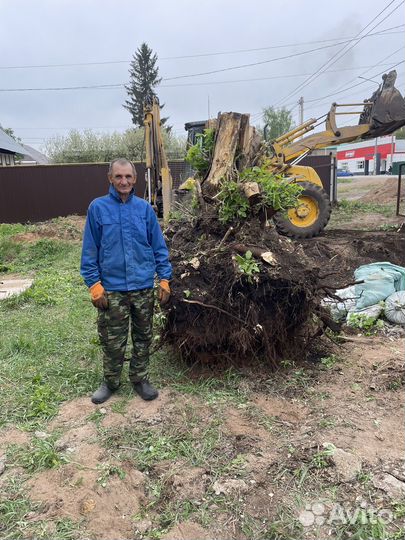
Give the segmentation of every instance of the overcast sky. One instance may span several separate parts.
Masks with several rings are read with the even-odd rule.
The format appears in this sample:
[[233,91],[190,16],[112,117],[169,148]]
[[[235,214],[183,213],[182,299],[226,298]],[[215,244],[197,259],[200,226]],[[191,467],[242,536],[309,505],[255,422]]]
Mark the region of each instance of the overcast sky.
[[[294,120],[298,122],[298,98],[304,97],[304,119],[326,113],[332,101],[351,102],[368,98],[377,85],[358,76],[381,81],[381,72],[395,65],[398,73],[397,87],[404,93],[404,0],[341,0],[334,2],[323,0],[291,0],[287,2],[259,0],[143,1],[115,0],[0,0],[0,45],[2,52],[0,64],[0,125],[13,128],[22,141],[40,150],[47,137],[67,134],[70,128],[89,128],[102,132],[123,131],[131,126],[130,114],[122,106],[126,98],[125,88],[65,90],[15,91],[9,90],[119,84],[128,82],[129,60],[144,40],[158,55],[160,74],[163,78],[158,94],[176,134],[184,134],[185,121],[201,120],[227,110],[252,113],[252,124],[260,123],[262,107],[286,105],[293,110]],[[313,80],[308,78],[335,55],[331,63],[320,70],[328,70]],[[30,67],[94,62],[104,64],[52,67]],[[347,43],[346,39],[383,32]],[[229,68],[260,62],[260,64],[236,69]],[[189,76],[217,70],[226,70],[205,75]],[[343,51],[349,52],[339,59]]]

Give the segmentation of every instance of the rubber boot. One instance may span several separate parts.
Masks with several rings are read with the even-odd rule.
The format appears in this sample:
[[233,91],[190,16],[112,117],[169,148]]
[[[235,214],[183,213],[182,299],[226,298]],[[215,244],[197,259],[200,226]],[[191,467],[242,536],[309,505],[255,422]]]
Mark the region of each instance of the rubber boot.
[[94,404],[100,404],[106,401],[110,398],[114,391],[110,389],[104,381],[99,388],[93,393],[91,400]]
[[153,400],[157,398],[159,394],[157,390],[145,379],[143,380],[133,384],[134,391],[143,399],[147,401]]

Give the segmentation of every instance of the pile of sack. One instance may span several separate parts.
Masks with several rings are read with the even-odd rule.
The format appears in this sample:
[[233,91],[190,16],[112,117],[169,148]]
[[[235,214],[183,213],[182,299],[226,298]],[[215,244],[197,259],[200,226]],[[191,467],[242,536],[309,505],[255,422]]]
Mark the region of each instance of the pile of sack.
[[377,262],[360,266],[354,273],[356,285],[337,290],[336,294],[341,300],[325,298],[323,304],[329,307],[333,318],[337,321],[346,320],[347,324],[356,325],[359,320],[366,319],[375,320],[383,315],[389,322],[400,325],[405,325],[405,268],[388,262]]

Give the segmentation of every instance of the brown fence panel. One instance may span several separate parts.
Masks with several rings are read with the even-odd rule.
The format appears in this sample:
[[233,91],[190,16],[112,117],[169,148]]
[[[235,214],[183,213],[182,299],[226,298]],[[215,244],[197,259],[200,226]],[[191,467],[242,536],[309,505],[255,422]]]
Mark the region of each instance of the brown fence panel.
[[[89,204],[94,198],[105,195],[108,191],[108,186],[107,174],[108,164],[66,164],[58,165],[0,167],[0,223],[35,222],[73,214],[85,215]],[[300,164],[314,167],[322,180],[325,190],[330,194],[331,182],[331,156],[310,156],[303,159]],[[190,166],[183,161],[179,160],[169,162],[175,188],[191,174]],[[145,163],[135,163],[137,174],[137,182],[135,186],[136,195],[144,198],[145,190]]]
[[[108,191],[109,186],[107,176],[108,164],[67,164],[59,165],[0,167],[0,223],[35,222],[74,214],[85,215],[89,204],[94,198],[105,195]],[[135,163],[137,174],[137,182],[135,186],[136,195],[143,197],[145,193],[145,165],[141,163]],[[182,179],[182,175],[185,165],[183,161],[169,162],[175,185]]]

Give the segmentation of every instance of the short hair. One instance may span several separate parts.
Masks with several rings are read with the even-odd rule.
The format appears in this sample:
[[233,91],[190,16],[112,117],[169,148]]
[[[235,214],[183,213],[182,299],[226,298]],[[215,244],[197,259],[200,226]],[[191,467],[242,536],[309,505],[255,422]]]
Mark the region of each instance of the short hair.
[[133,163],[129,160],[125,158],[116,158],[109,163],[108,175],[110,176],[112,175],[112,171],[114,164],[118,164],[123,166],[127,165],[131,165],[133,171],[134,177],[135,179],[137,176],[136,169]]

